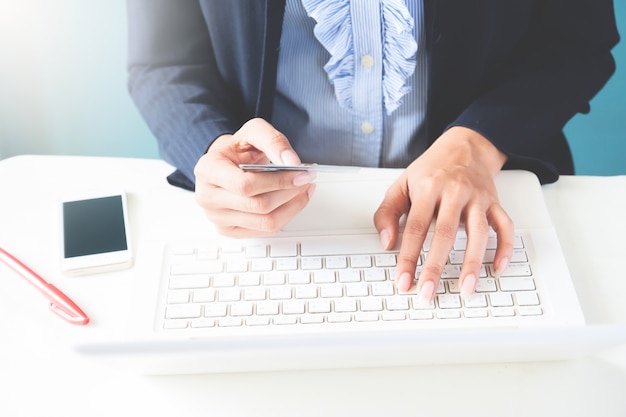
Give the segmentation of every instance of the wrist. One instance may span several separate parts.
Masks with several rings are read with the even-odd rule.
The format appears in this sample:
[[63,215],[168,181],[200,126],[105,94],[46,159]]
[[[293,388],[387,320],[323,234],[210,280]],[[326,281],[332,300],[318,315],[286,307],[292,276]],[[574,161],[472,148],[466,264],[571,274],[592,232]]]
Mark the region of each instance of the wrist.
[[446,136],[455,141],[457,146],[462,146],[464,143],[467,147],[467,151],[473,161],[477,161],[487,168],[494,177],[502,168],[509,157],[499,149],[489,140],[483,135],[472,129],[460,126],[454,126],[447,130],[442,137]]

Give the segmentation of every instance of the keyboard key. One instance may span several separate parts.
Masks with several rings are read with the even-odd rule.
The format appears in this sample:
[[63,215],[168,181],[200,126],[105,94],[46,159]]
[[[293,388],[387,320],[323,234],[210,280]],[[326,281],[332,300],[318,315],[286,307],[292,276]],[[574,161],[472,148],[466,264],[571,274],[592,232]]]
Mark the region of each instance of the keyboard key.
[[326,285],[321,285],[320,288],[320,297],[325,298],[337,298],[342,297],[343,293],[343,286],[339,284],[333,285],[334,284],[330,284]]
[[207,274],[218,273],[223,271],[223,263],[220,261],[205,261],[207,262],[181,263],[171,265],[170,270],[170,275],[198,275]]
[[345,256],[330,256],[325,258],[326,260],[326,268],[333,269],[340,269],[347,268],[348,264],[347,257]]
[[293,242],[276,242],[271,245],[270,250],[270,256],[274,258],[285,257],[294,257],[298,255],[297,247],[297,243]]
[[405,320],[407,315],[403,312],[399,311],[383,311],[381,315],[381,319],[384,321],[398,321]]
[[354,320],[358,322],[371,322],[378,321],[380,317],[378,313],[372,312],[359,312],[354,315]]
[[445,309],[457,309],[461,307],[461,301],[460,296],[451,294],[442,294],[437,296],[438,303],[440,308]]
[[487,307],[487,300],[485,294],[475,293],[463,300],[465,307],[470,308],[476,308]]
[[372,295],[377,296],[389,296],[394,295],[395,291],[395,287],[393,282],[389,281],[382,282],[375,282],[371,284],[371,291]]
[[497,291],[495,280],[491,278],[479,278],[478,281],[475,291],[475,292],[480,293],[489,292],[493,292]]
[[321,270],[319,271],[314,271],[313,274],[313,282],[320,284],[329,283],[334,283],[335,281],[335,273],[334,271],[326,270]]
[[368,268],[372,267],[372,261],[371,256],[367,255],[354,255],[350,257],[350,265],[354,268]]
[[213,277],[213,287],[218,288],[234,287],[235,285],[235,275],[231,275],[221,274],[222,275],[217,275]]
[[386,279],[386,274],[385,269],[381,268],[369,268],[363,270],[363,277],[364,281],[368,282],[381,281],[385,281]]
[[491,312],[494,317],[511,317],[515,315],[515,309],[512,307],[495,307],[491,309]]
[[252,259],[250,263],[250,271],[259,272],[264,272],[273,270],[273,260],[270,258],[260,258],[258,259]]
[[216,324],[214,319],[202,318],[198,318],[200,319],[195,319],[191,320],[191,327],[194,328],[208,328],[215,327]]
[[248,287],[250,288],[245,288],[243,291],[243,299],[247,301],[257,301],[264,300],[266,297],[266,291],[264,288],[258,287]]
[[484,318],[488,317],[488,312],[486,308],[466,308],[463,312],[464,316],[468,318]]
[[343,299],[338,299],[334,301],[334,311],[337,312],[356,312],[357,310],[357,304],[356,299],[352,298],[341,298]]
[[508,307],[513,306],[513,299],[511,293],[493,293],[489,295],[489,299],[492,306],[497,307]]
[[265,258],[267,255],[267,245],[257,244],[259,245],[249,245],[245,247],[246,256],[249,258]]
[[163,328],[167,330],[178,330],[187,328],[188,324],[188,320],[165,320],[163,324]]
[[290,300],[283,303],[283,314],[304,314],[305,312],[305,302],[302,301]]
[[280,316],[273,317],[272,322],[276,325],[293,325],[297,324],[299,318],[295,315],[278,315]]
[[[508,267],[503,271],[501,272],[500,277],[509,277],[526,276],[530,276],[532,275],[530,267],[527,263],[519,263],[515,264],[511,262]],[[491,275],[494,276],[497,274],[493,265],[490,265]]]
[[307,284],[311,282],[311,277],[310,279],[311,274],[307,271],[304,271],[300,270],[298,271],[294,271],[287,273],[287,282],[290,284]]
[[263,281],[264,285],[281,285],[285,284],[285,273],[283,272],[271,272],[263,275]]
[[395,297],[386,297],[385,301],[388,311],[409,310],[409,298],[401,296]]
[[327,318],[329,323],[343,323],[350,322],[352,319],[352,315],[347,313],[330,313]]
[[238,288],[225,288],[217,291],[217,300],[221,302],[230,302],[239,301],[241,297],[241,290]]
[[240,303],[235,303],[231,304],[230,311],[231,316],[251,316],[253,313],[253,304],[249,302],[238,302]]
[[456,319],[461,318],[461,311],[456,309],[443,309],[441,310],[437,310],[436,313],[437,318],[442,319]]
[[324,315],[318,314],[306,314],[300,317],[300,322],[303,324],[320,324],[324,322]]
[[227,314],[227,304],[223,303],[208,303],[210,304],[205,304],[204,309],[204,317],[225,317]]
[[316,299],[318,300],[313,300],[308,302],[308,309],[310,313],[329,313],[331,310],[331,302],[327,299]]
[[409,312],[409,319],[414,320],[430,320],[434,318],[433,312],[429,310],[414,310]]
[[375,255],[374,259],[376,267],[387,267],[396,266],[396,258],[395,254],[378,254],[380,255]]
[[219,327],[238,327],[242,326],[243,322],[242,318],[236,317],[222,317],[224,318],[219,318],[217,323]]
[[528,291],[536,289],[534,281],[532,278],[518,277],[513,278],[500,278],[499,281],[500,287],[502,291]]
[[540,304],[539,298],[536,292],[526,291],[521,292],[515,292],[515,298],[519,306],[536,306]]
[[265,302],[257,303],[256,307],[257,315],[265,316],[269,315],[274,316],[279,314],[279,302],[266,301]]
[[298,269],[298,259],[295,257],[291,258],[276,258],[275,261],[276,270],[281,271],[294,271]]
[[358,282],[362,279],[361,278],[360,270],[356,269],[345,269],[347,270],[342,270],[338,271],[339,282],[348,283],[354,282]]
[[310,299],[317,298],[317,287],[313,286],[308,286],[302,285],[304,286],[296,286],[294,290],[294,297],[297,299]]
[[250,316],[252,317],[247,317],[245,320],[245,324],[249,326],[266,326],[270,324],[270,318],[265,316]]
[[538,306],[520,306],[518,310],[520,316],[535,316],[542,315],[543,313],[542,308]]
[[320,257],[302,257],[300,261],[301,265],[302,270],[317,270],[322,269],[322,258]]
[[252,286],[256,286],[260,285],[261,281],[261,275],[257,272],[250,272],[252,273],[239,274],[239,285],[245,287]]
[[281,300],[290,299],[291,297],[291,288],[289,287],[279,286],[276,286],[269,288],[269,299],[274,300]]
[[346,297],[363,297],[369,295],[369,286],[365,283],[349,283],[345,285],[346,293]]
[[167,297],[167,303],[170,304],[184,304],[188,302],[189,302],[189,291],[169,291]]
[[201,304],[185,304],[183,305],[169,305],[166,307],[165,318],[168,319],[197,318],[201,316]]
[[210,278],[207,276],[202,276],[200,277],[179,277],[170,279],[169,284],[169,289],[185,289],[204,288],[208,288],[210,283]]
[[192,298],[194,303],[204,303],[211,302],[215,301],[215,290],[213,289],[201,289],[197,290],[194,290],[193,293]]

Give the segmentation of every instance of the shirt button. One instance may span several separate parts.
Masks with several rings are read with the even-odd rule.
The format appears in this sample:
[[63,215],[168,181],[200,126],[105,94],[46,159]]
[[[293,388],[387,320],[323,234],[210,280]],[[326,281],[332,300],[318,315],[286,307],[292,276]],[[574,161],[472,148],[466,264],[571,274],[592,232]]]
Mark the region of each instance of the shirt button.
[[370,55],[363,55],[361,58],[361,62],[362,66],[366,68],[370,68],[374,66],[375,62],[374,58]]
[[361,130],[363,134],[368,134],[368,135],[374,132],[374,127],[371,123],[367,122],[363,122],[361,125]]

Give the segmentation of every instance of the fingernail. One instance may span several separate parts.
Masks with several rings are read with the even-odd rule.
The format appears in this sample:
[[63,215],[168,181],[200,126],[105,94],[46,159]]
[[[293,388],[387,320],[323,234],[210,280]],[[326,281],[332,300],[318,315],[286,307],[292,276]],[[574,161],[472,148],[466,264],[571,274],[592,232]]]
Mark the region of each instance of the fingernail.
[[281,162],[286,165],[297,165],[301,163],[299,158],[297,154],[292,150],[286,150],[281,153]]
[[434,295],[434,283],[431,281],[426,281],[422,286],[419,292],[418,296],[418,300],[419,304],[423,305],[427,305],[431,302]]
[[387,229],[383,229],[380,233],[380,239],[382,247],[386,250],[389,249],[390,239],[390,234],[388,230]]
[[476,283],[476,279],[475,275],[471,274],[466,276],[463,282],[460,293],[461,297],[465,300],[469,298],[474,294],[475,290]]
[[313,181],[313,177],[307,172],[305,172],[295,176],[293,180],[293,185],[297,187],[307,184],[311,183]]
[[405,272],[396,278],[396,285],[398,289],[399,290],[405,292],[409,291],[413,283],[413,279],[410,273],[406,272]]
[[509,263],[509,259],[507,258],[503,258],[499,263],[496,269],[496,278],[499,278],[501,273],[508,268]]

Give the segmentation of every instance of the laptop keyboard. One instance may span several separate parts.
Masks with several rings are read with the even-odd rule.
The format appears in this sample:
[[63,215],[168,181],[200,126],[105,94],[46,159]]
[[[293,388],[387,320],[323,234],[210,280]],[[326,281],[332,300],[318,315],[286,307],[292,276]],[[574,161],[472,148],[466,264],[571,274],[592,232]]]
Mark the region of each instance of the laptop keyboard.
[[[461,298],[458,280],[467,239],[464,231],[460,231],[443,272],[434,300],[428,304],[420,303],[414,287],[410,292],[399,292],[394,285],[397,251],[382,252],[376,235],[305,237],[296,242],[291,238],[278,238],[250,241],[211,241],[196,243],[172,243],[166,247],[163,303],[158,326],[165,330],[192,328],[297,326],[312,325],[335,326],[339,323],[406,322],[451,320],[462,321],[494,320],[519,316],[542,316],[543,311],[522,234],[516,235],[514,252],[508,268],[497,278],[493,265],[496,242],[495,234],[490,237],[475,294],[467,299]],[[427,239],[416,272],[416,280],[430,246]]]

